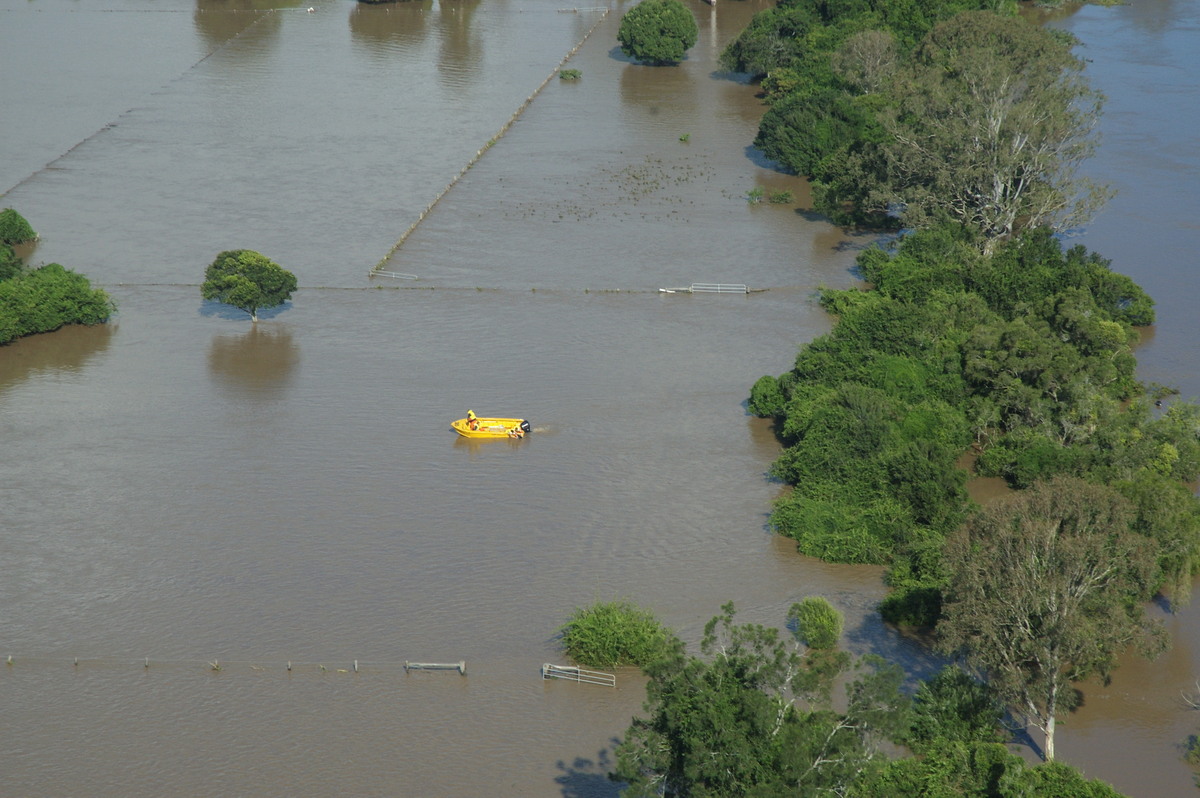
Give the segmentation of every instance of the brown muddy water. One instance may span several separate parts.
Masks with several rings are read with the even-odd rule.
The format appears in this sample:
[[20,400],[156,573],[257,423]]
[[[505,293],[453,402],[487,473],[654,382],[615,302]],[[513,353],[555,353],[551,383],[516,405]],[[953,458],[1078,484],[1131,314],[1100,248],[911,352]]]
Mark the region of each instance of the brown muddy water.
[[[105,286],[121,306],[111,325],[30,338],[0,350],[0,604],[4,743],[0,763],[6,796],[270,795],[609,796],[611,745],[640,707],[644,685],[635,672],[619,671],[616,690],[540,680],[542,662],[562,662],[555,631],[576,605],[623,596],[649,607],[688,640],[731,598],[745,620],[779,624],[793,600],[821,593],[847,614],[847,646],[896,658],[921,677],[939,664],[878,620],[879,570],[815,563],[764,527],[777,486],[763,476],[778,448],[768,428],[743,410],[753,380],[787,369],[798,345],[830,328],[810,296],[819,285],[850,286],[854,253],[867,243],[785,205],[748,205],[743,195],[756,185],[803,194],[801,182],[773,171],[748,148],[762,110],[751,87],[718,71],[715,55],[764,3],[692,4],[701,40],[677,70],[630,65],[614,46],[624,4],[580,9],[551,2],[415,2],[370,8],[343,0],[308,3],[0,0],[0,205],[18,208],[43,236],[30,260],[64,263]],[[1195,185],[1195,8],[1186,3],[1150,2],[1118,9],[1087,9],[1056,22],[1087,42],[1093,78],[1110,97],[1105,147],[1090,168],[1124,193],[1080,238],[1140,280],[1160,300],[1160,323],[1141,351],[1144,376],[1200,394],[1191,345]],[[1200,631],[1190,608],[1168,618],[1177,647],[1153,665],[1132,660],[1061,729],[1061,758],[1135,796],[1189,795],[1194,790],[1176,745],[1200,724],[1178,699],[1192,684]],[[298,274],[301,291],[253,328],[244,315],[200,302],[197,283],[218,250],[256,248]],[[522,442],[466,443],[447,428],[466,411],[530,417],[536,433]],[[428,214],[384,267],[418,280],[366,276],[544,82],[528,108]],[[747,295],[664,295],[657,290],[696,282],[741,283],[768,290]],[[468,673],[404,671],[404,661],[466,662]],[[567,65],[584,73],[577,83],[546,78],[582,40]]]

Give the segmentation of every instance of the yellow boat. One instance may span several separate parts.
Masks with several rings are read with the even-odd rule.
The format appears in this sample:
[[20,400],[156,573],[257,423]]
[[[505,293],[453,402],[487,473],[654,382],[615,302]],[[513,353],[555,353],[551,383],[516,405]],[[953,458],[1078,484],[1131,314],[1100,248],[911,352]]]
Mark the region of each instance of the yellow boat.
[[525,419],[515,418],[493,418],[477,417],[472,419],[464,418],[456,420],[451,423],[452,430],[465,437],[475,439],[500,438],[509,438],[516,439],[523,438],[531,429],[529,422]]

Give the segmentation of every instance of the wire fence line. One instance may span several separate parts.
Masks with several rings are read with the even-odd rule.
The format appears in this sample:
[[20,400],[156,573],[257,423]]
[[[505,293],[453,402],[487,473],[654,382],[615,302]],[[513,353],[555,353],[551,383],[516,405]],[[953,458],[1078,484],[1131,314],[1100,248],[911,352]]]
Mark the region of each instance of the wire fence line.
[[[324,676],[355,675],[397,675],[428,671],[456,672],[464,678],[467,674],[466,660],[447,662],[401,660],[355,660],[329,659],[325,660],[241,659],[171,659],[111,657],[63,657],[6,655],[0,668],[0,679],[21,672],[40,672],[53,671],[77,673],[122,670],[133,672],[201,673],[260,674]],[[544,681],[548,669],[560,672],[573,671],[572,681],[596,683],[597,676],[610,686],[615,686],[616,674],[585,671],[570,665],[550,665],[542,663],[540,673]],[[536,666],[531,665],[528,670],[529,675],[540,672]],[[509,667],[501,669],[514,675],[519,670]],[[580,679],[575,672],[587,673],[590,678]]]
[[[156,659],[145,656],[141,659],[121,658],[117,656],[96,656],[69,658],[58,656],[15,656],[9,653],[0,667],[0,680],[21,672],[58,672],[77,673],[115,671],[153,673],[205,673],[256,674],[292,677],[389,676],[429,671],[456,672],[462,677],[467,677],[467,661],[441,662],[402,660],[289,660],[267,659],[250,660]],[[617,688],[617,673],[605,671],[590,671],[574,665],[554,665],[543,661],[540,670],[541,680],[555,682],[560,679],[580,684],[596,684]],[[516,668],[507,667],[501,669],[510,676],[517,673]],[[530,675],[539,671],[531,665],[528,671]]]
[[[128,669],[186,671],[186,670],[272,672],[348,673],[352,674],[373,673],[404,672],[417,663],[403,660],[371,660],[349,659],[305,660],[264,659],[246,660],[216,658],[208,659],[163,659],[144,657],[135,659],[118,657],[60,657],[7,655],[3,664],[4,671],[55,668],[59,669],[94,670]],[[461,665],[465,674],[465,663],[452,663],[456,670]]]
[[502,138],[552,79],[557,75],[561,69],[579,50],[606,18],[610,10],[607,6],[589,10],[600,11],[599,17],[576,44],[562,58],[546,77],[514,112],[491,139],[482,146],[466,164],[432,200],[388,251],[370,271],[369,275],[382,270],[410,236],[442,199],[474,166],[494,144]]
[[[492,293],[526,293],[556,295],[577,293],[590,294],[645,294],[668,293],[702,293],[688,288],[665,289],[661,288],[625,288],[619,287],[601,288],[593,287],[571,288],[555,287],[551,288],[530,286],[526,287],[445,286],[394,284],[372,284],[360,286],[306,286],[298,288],[294,293],[321,291],[325,292],[396,291],[426,291]],[[93,287],[106,289],[121,288],[199,288],[201,284],[178,282],[134,283],[130,282],[110,283],[92,282]],[[773,289],[767,288],[747,288],[741,286],[744,290],[730,293],[761,293]],[[775,289],[788,290],[795,289],[816,290],[815,286],[776,286]]]

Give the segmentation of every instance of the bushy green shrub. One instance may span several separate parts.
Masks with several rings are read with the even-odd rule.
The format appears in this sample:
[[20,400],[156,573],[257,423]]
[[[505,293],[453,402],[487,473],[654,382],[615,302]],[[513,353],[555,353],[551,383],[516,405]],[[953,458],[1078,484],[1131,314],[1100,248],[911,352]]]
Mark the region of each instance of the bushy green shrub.
[[788,613],[788,618],[796,624],[796,636],[811,649],[828,650],[836,647],[843,631],[843,616],[824,597],[810,596],[797,603],[793,604]]
[[647,666],[664,655],[673,636],[650,612],[627,600],[596,603],[588,607],[577,608],[569,621],[560,629],[566,653],[576,662],[587,667],[607,668],[625,665]]
[[[720,56],[720,64],[728,70],[762,76],[777,69],[788,68],[798,65],[805,50],[805,36],[819,20],[808,3],[782,3],[756,13],[747,26],[725,49]],[[807,74],[800,72],[799,77],[808,78]]]
[[763,153],[792,173],[809,176],[819,171],[823,160],[832,156],[846,154],[848,142],[873,137],[876,123],[868,101],[854,98],[831,88],[818,91],[795,91],[776,103],[763,115],[754,143]]
[[752,386],[748,408],[753,415],[764,418],[768,418],[783,414],[785,400],[782,390],[777,379],[768,375],[764,375]]
[[[857,496],[843,500],[833,496],[818,498],[799,495],[795,492],[777,503],[771,515],[771,522],[776,531],[797,541],[797,548],[801,553],[831,562],[858,564],[886,564],[890,559],[898,538],[911,523],[905,508],[898,501],[885,499],[863,499]],[[830,483],[829,488],[839,487]]]
[[9,244],[21,244],[36,239],[37,235],[25,218],[11,208],[0,209],[0,243]]
[[0,343],[6,343],[21,336],[52,331],[68,324],[97,324],[106,321],[114,310],[114,304],[103,290],[92,289],[87,279],[56,264],[50,264],[35,270],[24,272],[10,279],[0,282]]
[[1030,765],[1020,756],[1009,751],[1000,743],[946,743],[931,748],[919,757],[907,757],[891,760],[880,769],[867,774],[855,786],[854,794],[860,798],[893,798],[897,796],[955,796],[959,798],[990,798],[994,796],[1053,796],[1057,798],[1123,798],[1123,794],[1101,781],[1088,779],[1076,769],[1058,762]]
[[927,750],[930,745],[948,742],[968,743],[977,742],[1001,742],[1002,723],[1004,707],[989,687],[973,678],[956,665],[945,666],[933,679],[921,684],[914,697],[911,732],[909,742],[917,750]]
[[698,27],[691,11],[678,0],[644,0],[624,14],[618,33],[618,40],[624,53],[640,62],[651,65],[673,65],[683,60],[687,50],[694,46],[698,38]]

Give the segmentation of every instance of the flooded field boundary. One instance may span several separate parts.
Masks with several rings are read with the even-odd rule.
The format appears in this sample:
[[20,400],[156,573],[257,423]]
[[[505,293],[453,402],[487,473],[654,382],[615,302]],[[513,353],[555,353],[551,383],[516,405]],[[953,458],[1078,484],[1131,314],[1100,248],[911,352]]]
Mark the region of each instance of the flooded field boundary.
[[[198,669],[221,673],[228,669],[255,672],[296,672],[311,671],[322,673],[405,672],[410,669],[420,668],[422,664],[411,660],[367,660],[344,658],[331,658],[323,660],[284,660],[278,659],[236,660],[219,658],[207,659],[158,659],[151,657],[135,658],[105,657],[80,657],[70,658],[37,656],[23,657],[8,655],[3,663],[5,672],[11,673],[19,670],[82,669],[123,669],[148,671],[165,669],[174,671]],[[453,669],[460,669],[462,676],[466,673],[465,662],[451,663]],[[424,669],[431,669],[431,664],[424,664]]]
[[368,273],[368,277],[376,276],[434,208],[441,200],[499,139],[503,137],[550,81],[558,74],[567,61],[575,55],[607,17],[611,9],[603,8],[572,9],[572,11],[601,11],[600,16],[575,45],[563,57],[548,75],[513,113],[492,138],[485,144],[432,200],[381,259]]
[[[118,115],[115,120],[108,122],[13,185],[0,192],[0,199],[42,174],[92,140],[117,126],[120,119],[127,116],[133,109],[129,108]],[[167,82],[163,86],[169,85],[189,74],[217,53],[242,36],[275,10],[270,10],[265,13],[261,11],[247,12],[254,14],[255,18],[237,33],[210,50],[183,71]],[[186,13],[180,10],[164,9],[150,9],[126,10],[100,9],[93,13]]]

